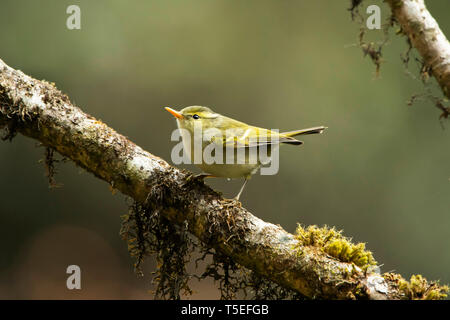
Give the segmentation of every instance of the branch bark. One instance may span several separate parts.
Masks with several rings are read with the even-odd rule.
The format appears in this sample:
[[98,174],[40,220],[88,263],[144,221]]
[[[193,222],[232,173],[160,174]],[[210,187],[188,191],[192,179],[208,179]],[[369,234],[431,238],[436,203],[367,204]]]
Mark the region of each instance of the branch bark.
[[446,37],[439,27],[439,25],[426,8],[424,0],[387,0],[390,6],[392,13],[396,20],[400,25],[404,34],[408,37],[413,47],[416,48],[423,59],[424,65],[430,69],[432,74],[439,84],[445,96],[450,98],[450,44]]
[[69,98],[47,82],[34,79],[8,66],[0,59],[0,128],[5,127],[10,138],[17,132],[38,140],[117,189],[141,203],[158,208],[159,212],[176,225],[188,223],[189,231],[201,241],[217,251],[230,257],[236,262],[277,283],[311,298],[346,299],[398,299],[407,297],[401,287],[401,276],[382,275],[365,271],[353,264],[340,261],[313,246],[302,245],[297,238],[280,227],[263,221],[254,216],[236,201],[225,199],[201,182],[191,179],[191,174],[173,167],[162,159],[144,150],[100,121],[82,111],[70,102]]

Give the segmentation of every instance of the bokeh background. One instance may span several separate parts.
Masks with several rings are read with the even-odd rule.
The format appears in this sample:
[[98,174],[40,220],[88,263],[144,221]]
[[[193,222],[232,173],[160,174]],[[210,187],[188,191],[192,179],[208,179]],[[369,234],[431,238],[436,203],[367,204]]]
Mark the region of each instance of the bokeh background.
[[[246,208],[258,216],[293,232],[297,223],[335,226],[356,241],[364,241],[373,252],[383,271],[395,271],[408,278],[411,274],[420,273],[429,279],[450,283],[450,147],[450,121],[439,121],[440,112],[425,97],[410,107],[406,102],[414,94],[422,94],[428,90],[440,98],[441,94],[433,80],[426,89],[417,77],[419,64],[413,56],[407,70],[399,56],[407,49],[405,39],[392,33],[384,51],[380,77],[376,77],[374,65],[356,45],[360,26],[350,20],[349,1],[198,0],[192,1],[44,1],[2,0],[0,4],[0,59],[36,78],[52,81],[86,112],[100,119],[147,150],[169,161],[173,143],[169,139],[176,122],[162,107],[181,108],[190,105],[206,105],[218,112],[258,126],[288,130],[319,125],[330,127],[323,136],[306,136],[302,147],[282,147],[280,174],[273,176],[255,176],[249,183],[241,199]],[[107,185],[69,162],[58,164],[56,179],[63,187],[49,190],[42,162],[44,150],[36,141],[18,135],[13,142],[0,142],[0,299],[82,298],[152,299],[149,273],[155,268],[150,259],[145,266],[146,277],[136,277],[125,243],[119,238],[120,216],[127,212],[129,202],[120,194],[112,195]],[[450,1],[432,0],[427,5],[445,33],[450,36]],[[66,287],[66,267],[71,264],[80,265],[82,272],[82,290],[69,291]],[[193,279],[194,298],[216,298],[219,294],[210,280],[200,283]],[[230,197],[238,191],[242,181],[208,180],[208,184]],[[66,8],[73,3],[81,7],[81,30],[68,30]],[[363,16],[368,5],[377,3],[382,9],[382,22],[388,18],[388,10],[380,0],[365,0],[362,9]],[[383,30],[368,31],[368,39],[383,40]]]

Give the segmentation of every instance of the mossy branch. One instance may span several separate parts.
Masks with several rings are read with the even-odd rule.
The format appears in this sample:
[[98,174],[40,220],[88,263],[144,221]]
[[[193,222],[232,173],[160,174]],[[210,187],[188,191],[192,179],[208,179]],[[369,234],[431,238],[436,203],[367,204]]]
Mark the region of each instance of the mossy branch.
[[6,130],[5,139],[12,139],[17,132],[35,139],[106,182],[113,188],[132,198],[143,207],[149,208],[175,225],[184,227],[204,244],[218,253],[251,270],[260,277],[273,281],[283,287],[297,292],[306,297],[328,299],[382,299],[443,298],[447,289],[426,281],[422,278],[415,278],[413,283],[406,282],[400,275],[390,274],[380,275],[371,267],[374,263],[372,256],[361,244],[353,244],[334,229],[311,227],[307,229],[299,228],[296,236],[290,234],[278,226],[265,222],[254,216],[236,201],[225,199],[200,181],[193,179],[190,173],[173,167],[160,158],[144,150],[100,121],[83,112],[52,84],[34,79],[8,66],[0,59],[0,127]]

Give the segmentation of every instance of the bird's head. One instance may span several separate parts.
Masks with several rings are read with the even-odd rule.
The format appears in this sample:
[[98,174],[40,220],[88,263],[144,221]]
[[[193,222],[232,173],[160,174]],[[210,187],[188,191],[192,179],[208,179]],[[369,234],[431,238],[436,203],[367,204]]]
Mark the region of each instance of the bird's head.
[[173,115],[176,119],[179,127],[193,132],[194,126],[199,125],[203,130],[214,127],[217,119],[221,116],[210,109],[210,108],[202,106],[191,106],[184,108],[180,112],[168,107],[164,108]]

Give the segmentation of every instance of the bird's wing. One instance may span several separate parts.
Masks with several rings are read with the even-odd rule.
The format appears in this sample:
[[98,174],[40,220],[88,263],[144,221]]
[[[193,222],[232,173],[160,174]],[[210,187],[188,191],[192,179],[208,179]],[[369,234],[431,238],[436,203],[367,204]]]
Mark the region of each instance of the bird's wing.
[[286,143],[290,144],[299,145],[303,143],[303,142],[296,139],[283,134],[278,133],[274,131],[258,127],[248,126],[244,124],[244,126],[234,126],[230,134],[229,134],[224,137],[212,137],[211,142],[218,144],[224,147],[243,148],[264,146],[282,143]]

